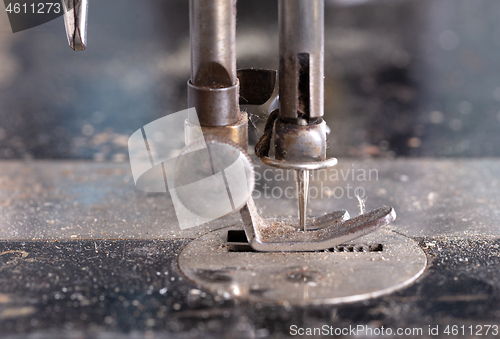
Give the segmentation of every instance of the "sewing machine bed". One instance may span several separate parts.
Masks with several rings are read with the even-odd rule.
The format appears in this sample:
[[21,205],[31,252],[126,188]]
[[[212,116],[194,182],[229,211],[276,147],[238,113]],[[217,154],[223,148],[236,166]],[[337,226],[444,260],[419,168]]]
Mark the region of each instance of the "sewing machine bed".
[[[500,184],[500,160],[480,159],[433,160],[427,159],[366,161],[340,159],[336,174],[344,174],[346,180],[335,181],[335,171],[326,176],[313,178],[310,186],[321,188],[327,195],[311,200],[311,214],[334,208],[344,208],[355,216],[359,211],[357,200],[344,196],[337,199],[332,193],[335,187],[364,186],[367,210],[386,204],[396,208],[398,218],[388,229],[417,241],[426,254],[428,262],[424,274],[408,287],[378,298],[340,305],[291,306],[286,304],[256,303],[212,293],[190,281],[180,272],[177,259],[182,249],[194,239],[214,230],[240,223],[239,214],[224,217],[203,226],[182,231],[178,228],[172,203],[166,193],[144,193],[135,189],[128,164],[75,161],[1,161],[0,166],[0,325],[2,337],[105,338],[165,337],[185,338],[194,337],[284,337],[291,334],[291,325],[305,330],[326,325],[336,328],[352,328],[362,324],[374,328],[421,328],[425,338],[438,325],[439,335],[445,337],[446,325],[457,325],[460,331],[486,331],[485,325],[494,325],[500,313],[499,228],[498,192]],[[255,201],[265,217],[294,211],[294,199],[265,197],[265,190],[257,185],[261,195]],[[376,169],[378,178],[361,182],[347,172]],[[274,182],[282,188],[293,183],[293,179]]]

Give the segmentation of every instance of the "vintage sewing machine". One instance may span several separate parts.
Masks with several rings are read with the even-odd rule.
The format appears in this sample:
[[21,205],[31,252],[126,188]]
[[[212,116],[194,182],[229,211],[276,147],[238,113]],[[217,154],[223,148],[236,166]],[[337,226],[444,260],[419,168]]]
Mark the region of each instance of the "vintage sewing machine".
[[[135,153],[129,153],[132,166],[112,163],[1,163],[3,173],[12,178],[29,173],[27,180],[0,181],[10,199],[2,198],[2,233],[0,276],[5,282],[0,294],[0,323],[11,333],[61,334],[131,336],[143,330],[146,336],[213,337],[258,337],[308,334],[351,335],[350,325],[358,336],[409,334],[446,336],[446,326],[452,323],[465,334],[495,320],[497,279],[489,270],[496,262],[497,238],[482,235],[498,235],[494,227],[498,160],[412,160],[376,159],[367,162],[377,172],[376,180],[362,182],[375,209],[365,212],[362,199],[335,199],[335,190],[325,189],[327,197],[313,200],[309,193],[320,190],[337,169],[350,174],[339,176],[350,184],[355,180],[353,168],[367,168],[365,161],[327,157],[328,121],[324,121],[324,67],[325,63],[324,0],[278,0],[279,69],[236,68],[236,0],[189,0],[190,79],[185,79],[188,102],[187,115],[172,128],[182,135],[181,149],[161,157],[158,148],[170,146],[155,141],[173,138],[168,125],[148,124],[136,131],[143,170],[134,165]],[[92,34],[87,45],[88,0],[63,0],[65,26],[70,47],[81,52],[92,46]],[[293,173],[292,197],[263,199],[252,195],[257,181],[267,173]],[[249,117],[244,107],[266,104],[265,126],[259,130],[258,143],[249,147]],[[159,188],[139,191],[138,178],[151,169],[157,169]],[[481,187],[481,197],[469,194],[481,177],[489,179],[490,186]],[[194,216],[194,223],[182,227],[179,209]],[[197,191],[181,190],[210,177],[214,185],[197,186]],[[346,212],[354,200],[361,204],[357,217]],[[219,200],[224,200],[232,213],[219,213]],[[229,174],[235,163],[240,167],[235,177]],[[478,317],[481,309],[488,309],[488,316]],[[479,248],[488,255],[480,255],[471,248]],[[26,284],[8,284],[23,278]],[[275,186],[291,184],[274,181]],[[223,186],[216,189],[216,178]],[[380,332],[385,327],[394,332]]]
[[[333,158],[326,160],[327,137],[326,132],[326,123],[323,119],[324,99],[324,0],[279,0],[280,45],[279,96],[279,108],[270,113],[264,134],[256,147],[256,153],[266,165],[286,170],[296,170],[299,217],[297,231],[290,230],[290,224],[280,231],[279,220],[264,220],[260,218],[252,198],[249,194],[241,200],[248,201],[241,211],[247,237],[251,247],[259,251],[308,251],[332,248],[345,242],[367,234],[388,224],[395,219],[395,210],[389,207],[383,207],[351,219],[346,211],[333,211],[319,218],[307,219],[307,205],[309,194],[309,171],[329,168],[337,164],[337,160]],[[204,137],[210,143],[237,144],[245,154],[248,147],[248,116],[240,110],[239,105],[260,105],[268,101],[273,93],[275,84],[276,71],[257,69],[236,70],[236,5],[234,0],[192,0],[190,4],[191,58],[191,78],[188,82],[189,107],[195,107],[185,125],[186,142],[187,146],[195,142],[196,130],[201,126]],[[88,2],[82,1],[65,14],[66,30],[70,46],[76,50],[84,50],[86,45],[86,21]],[[269,157],[270,142],[274,134],[275,159]],[[263,232],[272,230],[277,236],[265,237]],[[247,161],[249,175],[253,173],[251,161]],[[190,166],[200,166],[195,161]],[[251,184],[248,192],[254,191]]]
[[[275,300],[299,303],[320,303],[327,300],[331,303],[361,299],[396,289],[409,283],[422,273],[426,260],[420,249],[394,234],[366,243],[353,243],[354,240],[388,225],[397,215],[392,207],[382,207],[353,218],[344,210],[326,211],[324,215],[307,218],[310,171],[329,169],[337,164],[337,158],[326,159],[327,129],[324,119],[324,0],[279,0],[279,95],[275,100],[277,107],[270,112],[263,134],[255,147],[255,153],[265,165],[282,170],[292,170],[296,172],[298,206],[298,218],[261,218],[251,195],[254,188],[254,169],[248,154],[248,115],[240,109],[240,105],[262,105],[270,99],[275,87],[276,71],[261,69],[236,69],[236,0],[190,0],[191,78],[188,82],[188,105],[191,109],[184,124],[185,148],[177,160],[174,178],[164,184],[176,186],[175,193],[171,189],[177,213],[181,205],[199,218],[209,217],[219,199],[213,197],[212,191],[217,191],[214,180],[193,190],[194,194],[182,189],[183,185],[195,185],[205,178],[220,174],[230,198],[233,211],[240,211],[242,224],[240,228],[230,223],[226,225],[233,227],[208,235],[218,240],[208,250],[204,245],[213,243],[214,239],[201,238],[186,249],[179,259],[180,268],[190,279],[199,280],[198,271],[222,265],[231,267],[248,266],[241,258],[229,264],[227,257],[232,251],[291,252],[285,255],[286,261],[277,265],[270,264],[274,259],[253,253],[258,259],[252,266],[258,265],[266,271],[285,270],[289,273],[272,276],[284,284],[267,286],[260,277],[253,279],[245,273],[235,273],[231,286],[210,283],[205,285],[218,293],[223,290],[237,297],[254,298],[251,288],[274,290],[288,286],[289,292]],[[351,279],[344,279],[337,288],[325,288],[327,281],[338,283],[338,279],[327,279],[313,291],[305,292],[295,281],[305,275],[323,275],[331,270],[337,273],[342,269],[323,267],[312,252],[317,250],[372,253],[344,260],[345,269],[359,271],[358,275],[370,277],[373,283],[353,289]],[[85,50],[87,3],[73,4],[74,10],[65,12],[65,20],[69,45],[76,50]],[[374,260],[373,254],[382,249],[385,255],[394,258],[416,256],[402,265],[409,265],[404,274],[389,274],[395,270],[395,263],[365,267],[367,260]],[[156,143],[152,137],[151,127],[144,127],[144,134],[153,167],[158,167],[166,158],[158,157],[159,149],[169,146]],[[244,179],[239,182],[230,176],[228,169],[237,162],[241,165]],[[136,175],[136,152],[129,151],[136,184],[141,173]],[[215,248],[223,249],[216,258],[200,260]],[[297,252],[310,252],[310,257],[300,266]],[[172,134],[165,123],[156,133],[164,133],[171,140]],[[137,131],[139,142],[144,148],[142,131]],[[162,164],[164,175],[168,177],[168,166]],[[269,154],[274,139],[274,157]],[[136,147],[129,140],[129,150]]]

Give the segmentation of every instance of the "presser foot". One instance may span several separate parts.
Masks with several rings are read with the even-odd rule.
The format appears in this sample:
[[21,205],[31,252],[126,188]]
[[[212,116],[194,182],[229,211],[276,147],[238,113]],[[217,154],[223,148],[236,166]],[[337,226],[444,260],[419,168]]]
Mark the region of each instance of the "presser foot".
[[387,225],[396,219],[395,210],[391,207],[385,206],[350,219],[347,211],[342,210],[333,212],[320,217],[308,219],[308,230],[304,231],[296,229],[294,223],[284,219],[264,219],[259,215],[253,199],[251,197],[240,212],[244,225],[244,230],[250,245],[254,250],[266,252],[279,251],[312,251],[328,249],[337,246],[375,231]]

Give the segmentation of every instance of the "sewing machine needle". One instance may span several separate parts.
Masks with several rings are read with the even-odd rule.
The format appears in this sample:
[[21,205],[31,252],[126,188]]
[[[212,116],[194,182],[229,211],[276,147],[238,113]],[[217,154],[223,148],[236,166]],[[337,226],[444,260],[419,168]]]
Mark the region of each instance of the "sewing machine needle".
[[85,50],[87,43],[87,29],[88,7],[88,0],[62,0],[65,26],[68,42],[71,48],[76,51],[81,51]]
[[305,169],[297,170],[296,169],[297,181],[298,200],[299,206],[299,224],[301,232],[307,230],[306,226],[307,218],[307,206],[309,190],[309,170]]

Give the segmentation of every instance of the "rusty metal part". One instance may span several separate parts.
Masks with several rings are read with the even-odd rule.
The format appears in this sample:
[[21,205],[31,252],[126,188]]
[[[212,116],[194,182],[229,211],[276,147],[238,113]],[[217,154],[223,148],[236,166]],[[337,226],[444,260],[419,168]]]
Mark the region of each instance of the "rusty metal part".
[[62,0],[64,15],[65,28],[69,46],[76,51],[84,51],[87,45],[87,31],[88,9],[88,0]]
[[310,251],[327,249],[355,239],[368,234],[385,226],[395,220],[396,214],[392,207],[385,206],[348,220],[348,214],[344,211],[336,211],[328,214],[318,219],[309,220],[311,226],[309,231],[299,231],[293,226],[276,219],[264,219],[259,216],[252,198],[240,212],[249,244],[254,250],[267,252],[272,251]]
[[238,100],[239,94],[239,83],[237,78],[236,80],[236,84],[230,87],[220,88],[216,88],[200,87],[193,85],[191,81],[188,81],[188,106],[196,108],[197,117],[190,118],[191,123],[199,121],[201,126],[225,126],[235,124],[239,119],[238,115],[239,109]]
[[276,83],[277,71],[265,69],[255,69],[239,69],[237,72],[237,76],[240,82],[239,105],[261,105],[268,101],[272,95],[274,91]]
[[324,116],[324,0],[279,0],[280,52],[279,84],[280,90],[280,118],[302,118],[307,120]]
[[279,118],[275,124],[275,156],[277,160],[284,160],[292,162],[299,161],[299,162],[322,161],[326,160],[326,124],[323,119],[314,120],[310,124],[303,126],[292,123],[288,123]]
[[[233,124],[225,126],[219,126],[215,127],[211,126],[203,126],[201,127],[204,137],[212,136],[214,137],[227,139],[237,144],[245,150],[248,148],[248,117],[247,113],[239,111],[239,118],[237,122]],[[186,145],[189,145],[194,142],[199,138],[199,130],[200,126],[187,120],[185,122],[185,129]]]

